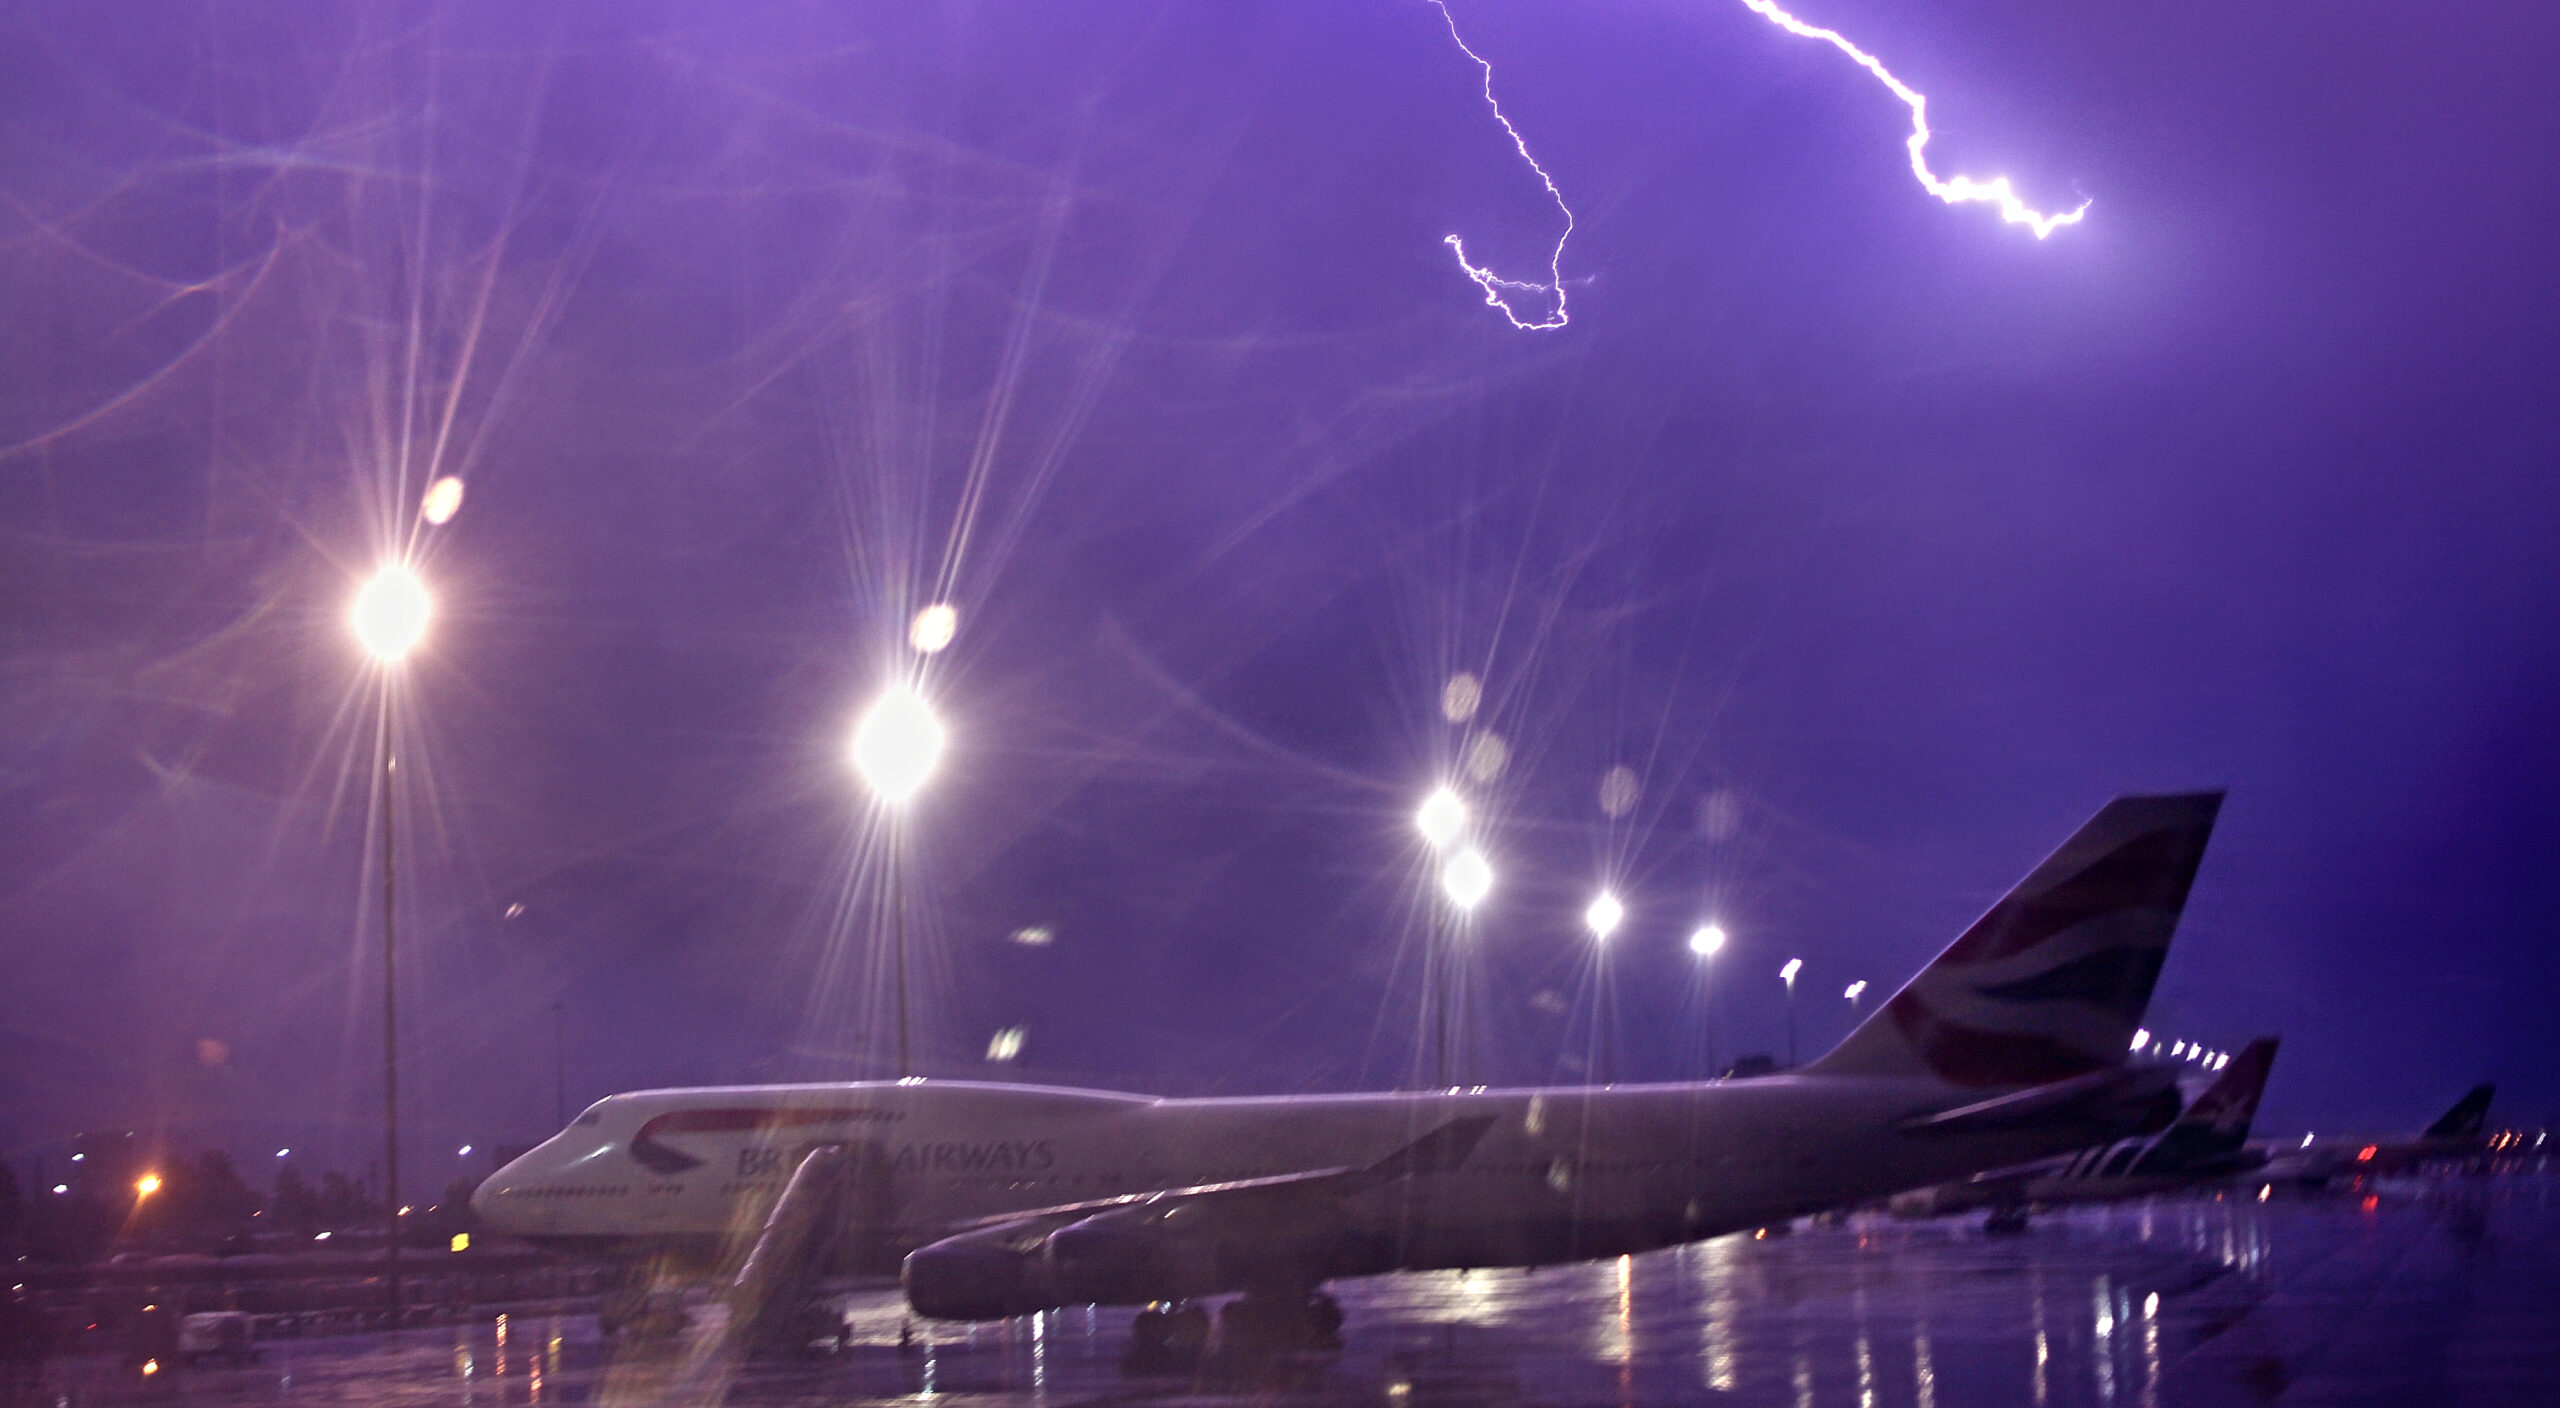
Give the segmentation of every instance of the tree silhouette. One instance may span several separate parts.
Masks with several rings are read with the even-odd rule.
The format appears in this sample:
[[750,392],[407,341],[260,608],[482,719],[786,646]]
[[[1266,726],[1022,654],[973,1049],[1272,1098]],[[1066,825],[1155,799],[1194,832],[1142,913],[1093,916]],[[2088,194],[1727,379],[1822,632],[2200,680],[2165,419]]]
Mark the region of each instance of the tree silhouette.
[[283,1229],[306,1237],[319,1229],[322,1219],[322,1201],[297,1170],[287,1167],[278,1173],[268,1213]]

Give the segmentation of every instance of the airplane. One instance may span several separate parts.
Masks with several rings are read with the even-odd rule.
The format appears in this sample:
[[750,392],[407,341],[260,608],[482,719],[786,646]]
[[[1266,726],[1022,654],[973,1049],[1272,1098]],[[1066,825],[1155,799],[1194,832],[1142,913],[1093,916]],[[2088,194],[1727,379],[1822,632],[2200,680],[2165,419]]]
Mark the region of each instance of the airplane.
[[1331,1280],[1408,1270],[1525,1267],[1639,1253],[1755,1227],[2167,1126],[2180,1111],[2175,1068],[2131,1061],[2131,1048],[2223,799],[2220,792],[2114,798],[1836,1048],[1802,1068],[1746,1081],[1193,1099],[938,1079],[658,1090],[612,1095],[491,1176],[471,1200],[490,1229],[539,1244],[702,1269],[734,1266],[728,1323],[747,1335],[786,1325],[822,1284],[896,1278],[916,1315],[979,1322],[1082,1304],[1141,1305],[1132,1354],[1208,1344],[1207,1297],[1235,1295],[1220,1311],[1217,1343],[1305,1348],[1338,1345],[1339,1309],[1321,1288]]
[[2429,1165],[2451,1163],[2482,1157],[2492,1150],[2485,1132],[2488,1112],[2496,1087],[2491,1082],[2472,1087],[2443,1115],[2417,1135],[2370,1138],[2355,1136],[2306,1137],[2300,1144],[2274,1144],[2265,1149],[2268,1156],[2258,1176],[2271,1183],[2323,1184],[2334,1178],[2409,1174]]
[[1986,1230],[2001,1234],[2025,1229],[2029,1208],[2123,1200],[2177,1191],[2246,1174],[2267,1161],[2265,1152],[2248,1144],[2248,1134],[2278,1047],[2278,1037],[2261,1037],[2242,1048],[2176,1120],[2156,1135],[2097,1145],[2077,1153],[1894,1195],[1887,1206],[1897,1217],[1924,1218],[1989,1208]]

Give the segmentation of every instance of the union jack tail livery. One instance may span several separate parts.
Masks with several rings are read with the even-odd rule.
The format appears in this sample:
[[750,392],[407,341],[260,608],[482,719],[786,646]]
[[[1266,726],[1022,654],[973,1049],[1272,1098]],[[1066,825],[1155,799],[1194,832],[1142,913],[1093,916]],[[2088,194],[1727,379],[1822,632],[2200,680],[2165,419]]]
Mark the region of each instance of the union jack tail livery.
[[2214,791],[2161,796],[2123,796],[2109,803],[1838,1047],[1805,1069],[1812,1074],[1926,1076],[1964,1087],[2031,1086],[2072,1079],[2115,1067],[2127,1059],[2224,796]]

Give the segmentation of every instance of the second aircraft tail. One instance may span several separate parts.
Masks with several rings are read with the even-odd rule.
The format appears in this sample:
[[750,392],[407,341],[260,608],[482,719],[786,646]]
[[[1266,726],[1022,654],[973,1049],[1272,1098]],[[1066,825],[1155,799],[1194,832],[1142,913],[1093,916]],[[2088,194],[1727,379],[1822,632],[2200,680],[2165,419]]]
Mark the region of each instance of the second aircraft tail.
[[2241,1049],[2172,1126],[2164,1130],[2128,1171],[2137,1174],[2167,1174],[2203,1171],[2230,1166],[2243,1152],[2280,1041],[2274,1037],[2260,1037]]
[[2485,1127],[2487,1114],[2496,1089],[2494,1084],[2484,1083],[2471,1089],[2450,1109],[2422,1133],[2425,1138],[2452,1139],[2477,1137]]

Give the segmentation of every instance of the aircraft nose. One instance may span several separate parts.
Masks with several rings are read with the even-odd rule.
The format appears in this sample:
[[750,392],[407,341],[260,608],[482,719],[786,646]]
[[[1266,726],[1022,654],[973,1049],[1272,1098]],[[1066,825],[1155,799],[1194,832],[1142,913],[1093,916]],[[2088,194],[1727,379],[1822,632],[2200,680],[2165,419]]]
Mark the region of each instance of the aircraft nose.
[[527,1155],[517,1159],[500,1168],[478,1185],[469,1198],[470,1208],[485,1227],[504,1234],[525,1235],[544,1230],[548,1219],[535,1215],[540,1200],[526,1198],[525,1192],[539,1181]]
[[469,1205],[472,1213],[485,1225],[503,1230],[509,1226],[506,1174],[504,1170],[482,1181],[469,1197]]

